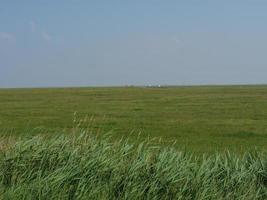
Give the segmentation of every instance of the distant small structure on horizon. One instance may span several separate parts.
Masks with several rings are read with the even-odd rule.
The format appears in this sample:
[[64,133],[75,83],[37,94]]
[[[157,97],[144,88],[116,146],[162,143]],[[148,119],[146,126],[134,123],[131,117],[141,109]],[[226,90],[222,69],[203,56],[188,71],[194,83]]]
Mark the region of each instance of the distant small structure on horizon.
[[160,85],[156,85],[148,84],[150,85],[146,85],[146,87],[153,88],[159,88],[163,87],[163,86],[159,84]]
[[162,84],[154,85],[150,84],[144,85],[127,85],[129,84],[125,85],[125,87],[139,87],[154,88],[161,88],[170,87],[167,85],[160,85]]

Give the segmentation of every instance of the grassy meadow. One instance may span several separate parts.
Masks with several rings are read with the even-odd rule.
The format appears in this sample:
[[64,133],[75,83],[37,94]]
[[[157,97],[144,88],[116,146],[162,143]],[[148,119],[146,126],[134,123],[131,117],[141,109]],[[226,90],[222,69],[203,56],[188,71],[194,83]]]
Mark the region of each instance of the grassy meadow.
[[221,200],[225,199],[244,200],[263,200],[267,198],[267,153],[255,152],[247,153],[242,156],[230,153],[220,153],[212,155],[199,157],[187,152],[178,152],[172,145],[164,148],[150,144],[151,140],[147,140],[136,146],[123,139],[114,143],[107,136],[96,136],[80,130],[71,135],[58,135],[49,139],[40,135],[29,139],[23,138],[17,141],[15,145],[0,152],[0,199],[11,200],[17,199],[60,200],[85,200],[96,199],[123,200],[129,199],[133,200],[146,199],[156,200],[160,199],[167,200],[176,199],[201,200],[208,199]]
[[105,133],[110,131],[115,138],[128,137],[133,142],[139,143],[142,138],[151,137],[161,138],[163,144],[167,146],[176,141],[175,147],[196,152],[208,152],[228,150],[242,152],[255,148],[262,149],[267,147],[267,86],[205,86],[153,88],[137,87],[86,88],[64,88],[42,89],[0,89],[0,133],[16,136],[31,132],[35,134],[46,132],[46,134],[56,134],[63,131],[71,132],[75,119],[82,119],[89,118],[81,125],[83,129],[87,125],[96,132]]
[[61,200],[106,199],[204,199],[238,199],[242,200],[255,199],[263,200],[267,198],[267,86],[194,86],[190,87],[166,87],[156,88],[134,87],[92,88],[17,89],[0,89],[0,199],[10,200],[17,199]]

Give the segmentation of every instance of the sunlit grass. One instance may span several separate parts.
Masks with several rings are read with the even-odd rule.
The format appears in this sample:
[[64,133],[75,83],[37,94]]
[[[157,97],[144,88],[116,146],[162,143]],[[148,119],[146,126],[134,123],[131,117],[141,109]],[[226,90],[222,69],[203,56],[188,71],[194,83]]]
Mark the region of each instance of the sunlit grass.
[[267,148],[267,86],[202,86],[200,87],[170,87],[162,88],[128,87],[100,88],[65,88],[43,89],[0,89],[0,133],[8,133],[12,136],[29,134],[33,128],[43,129],[49,134],[55,134],[63,129],[67,132],[71,131],[73,123],[73,113],[77,111],[77,118],[82,119],[86,116],[93,117],[92,128],[96,131],[101,128],[104,133],[112,130],[117,139],[123,136],[130,137],[132,142],[139,143],[136,139],[139,132],[144,139],[149,135],[153,137],[162,137],[167,147],[171,141],[177,141],[177,147],[182,147],[201,153],[229,150],[237,152],[243,152],[255,147],[263,149]]
[[124,139],[114,141],[110,139],[108,135],[97,136],[84,130],[78,130],[69,135],[63,134],[53,137],[36,136],[29,139],[19,139],[7,148],[1,149],[0,164],[0,194],[2,199],[130,199],[230,199],[267,199],[267,157],[265,153],[254,152],[238,155],[227,152],[209,155],[195,156],[189,152],[180,152],[172,147],[161,147],[155,146],[153,140],[149,139],[138,145],[133,144]]

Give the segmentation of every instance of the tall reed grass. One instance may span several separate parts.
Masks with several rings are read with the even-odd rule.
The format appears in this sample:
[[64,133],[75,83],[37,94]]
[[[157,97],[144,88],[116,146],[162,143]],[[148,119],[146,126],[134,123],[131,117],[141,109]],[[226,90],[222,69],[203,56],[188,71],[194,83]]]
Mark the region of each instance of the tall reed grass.
[[37,136],[30,139],[21,139],[10,147],[1,150],[0,159],[0,199],[40,199],[44,200],[57,199],[155,199],[254,199],[267,199],[267,156],[263,153],[247,153],[242,156],[229,153],[219,153],[212,155],[194,156],[190,153],[184,152],[178,152],[173,148],[161,148],[145,142],[135,146],[124,140],[113,142],[106,136],[97,137],[91,134],[80,133],[76,135],[62,135],[48,139],[41,136]]

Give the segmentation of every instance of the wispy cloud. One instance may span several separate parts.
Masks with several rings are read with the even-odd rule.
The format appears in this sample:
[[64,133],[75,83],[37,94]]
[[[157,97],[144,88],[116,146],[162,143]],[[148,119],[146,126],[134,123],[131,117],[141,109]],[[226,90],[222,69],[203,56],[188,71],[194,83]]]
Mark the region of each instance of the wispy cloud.
[[45,31],[43,31],[41,35],[43,39],[47,41],[51,41],[52,37]]
[[2,40],[11,41],[15,41],[16,38],[15,37],[13,34],[5,32],[0,32],[0,39]]
[[177,44],[181,44],[181,40],[177,37],[172,37],[172,40]]
[[30,21],[29,23],[31,32],[33,33],[36,32],[37,26],[35,22],[34,21]]
[[52,39],[51,35],[44,29],[42,30],[40,30],[40,27],[43,27],[39,25],[33,20],[31,21],[29,21],[29,25],[30,29],[31,32],[38,35],[41,39],[47,41],[51,41]]

